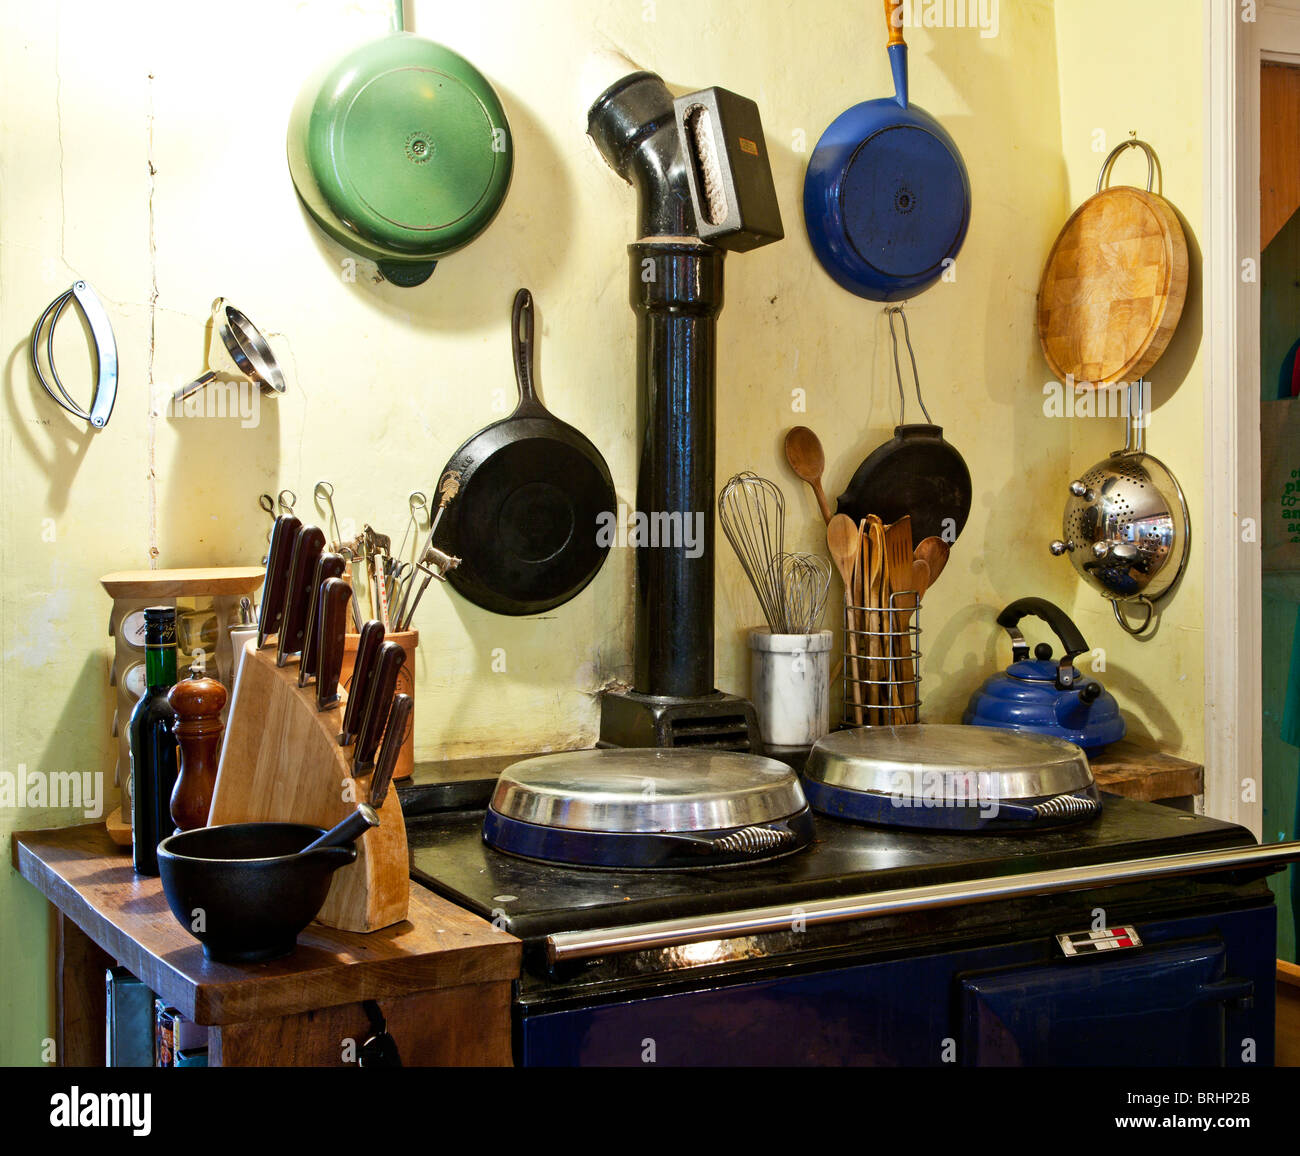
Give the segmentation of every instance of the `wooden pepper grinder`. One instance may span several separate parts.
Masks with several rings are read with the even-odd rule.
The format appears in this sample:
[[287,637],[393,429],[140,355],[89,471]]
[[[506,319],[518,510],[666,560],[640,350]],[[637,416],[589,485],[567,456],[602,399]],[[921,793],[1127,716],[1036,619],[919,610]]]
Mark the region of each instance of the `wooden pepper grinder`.
[[167,696],[176,717],[172,730],[179,744],[179,773],[170,801],[171,814],[179,832],[206,826],[214,790],[224,726],[219,715],[227,700],[227,691],[219,681],[197,673],[175,685]]

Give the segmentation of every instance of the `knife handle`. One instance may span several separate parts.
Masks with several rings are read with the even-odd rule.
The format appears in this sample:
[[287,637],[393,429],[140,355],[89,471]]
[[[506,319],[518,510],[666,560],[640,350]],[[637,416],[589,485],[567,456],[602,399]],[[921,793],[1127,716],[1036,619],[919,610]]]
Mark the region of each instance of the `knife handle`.
[[302,526],[298,532],[292,553],[287,584],[285,606],[278,639],[277,666],[283,666],[290,655],[301,652],[311,594],[311,583],[317,560],[324,548],[325,540],[323,531],[317,526]]
[[375,672],[370,681],[353,757],[353,775],[362,774],[371,770],[395,690],[399,671],[405,660],[405,652],[400,644],[386,640],[381,647],[376,663]]
[[371,782],[369,800],[371,807],[381,807],[387,794],[413,709],[413,699],[405,694],[396,694],[392,701],[376,766]]
[[336,706],[339,700],[338,685],[344,652],[348,609],[352,596],[350,585],[340,577],[330,577],[323,582],[321,593],[321,606],[317,630],[317,710],[324,711]]
[[312,580],[307,619],[302,646],[298,683],[299,687],[305,687],[309,677],[317,675],[319,656],[320,613],[323,605],[321,594],[324,582],[331,578],[341,578],[346,563],[341,554],[324,552],[318,558]]
[[369,620],[363,624],[359,634],[348,699],[345,710],[342,730],[339,736],[339,745],[348,746],[354,741],[360,724],[371,673],[385,634],[382,624],[376,620]]
[[265,643],[267,638],[279,631],[284,609],[292,550],[301,522],[296,516],[285,514],[276,519],[271,536],[261,601],[257,643],[259,650]]

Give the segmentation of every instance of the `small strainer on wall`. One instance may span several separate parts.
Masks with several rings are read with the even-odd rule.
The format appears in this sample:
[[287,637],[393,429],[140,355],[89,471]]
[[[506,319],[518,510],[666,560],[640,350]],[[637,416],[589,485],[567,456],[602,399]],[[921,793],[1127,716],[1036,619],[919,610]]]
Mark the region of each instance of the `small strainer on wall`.
[[[1144,381],[1129,387],[1129,419],[1125,448],[1115,452],[1070,483],[1070,495],[1063,514],[1063,540],[1052,541],[1050,549],[1056,557],[1067,554],[1082,579],[1112,602],[1115,618],[1128,633],[1141,637],[1153,623],[1157,603],[1171,592],[1186,567],[1192,530],[1186,501],[1178,481],[1161,461],[1144,452]],[[1146,616],[1137,626],[1131,625],[1120,605],[1130,603],[1146,606]]]

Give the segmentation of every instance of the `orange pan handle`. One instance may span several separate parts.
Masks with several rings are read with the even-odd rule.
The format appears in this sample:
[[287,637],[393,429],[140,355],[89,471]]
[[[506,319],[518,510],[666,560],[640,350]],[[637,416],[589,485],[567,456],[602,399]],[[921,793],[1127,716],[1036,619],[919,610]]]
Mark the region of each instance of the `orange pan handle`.
[[903,0],[884,0],[884,5],[887,27],[889,32],[888,45],[892,46],[906,44],[903,33]]

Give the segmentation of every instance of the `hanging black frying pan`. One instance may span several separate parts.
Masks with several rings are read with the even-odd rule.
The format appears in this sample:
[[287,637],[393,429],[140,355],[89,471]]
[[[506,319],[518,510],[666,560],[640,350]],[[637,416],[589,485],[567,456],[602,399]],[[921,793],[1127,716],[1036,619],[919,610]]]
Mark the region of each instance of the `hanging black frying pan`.
[[540,613],[574,598],[597,574],[609,550],[608,534],[600,534],[602,513],[612,520],[617,500],[605,459],[584,434],[550,414],[538,398],[533,381],[534,308],[530,291],[521,288],[515,296],[512,319],[512,343],[520,400],[512,415],[479,431],[455,452],[442,475],[458,474],[459,490],[446,507],[438,527],[437,546],[462,558],[460,566],[448,572],[448,581],[464,598],[494,613],[519,616]]
[[[963,529],[969,514],[972,494],[970,473],[960,453],[944,439],[942,428],[931,423],[920,392],[919,378],[905,313],[899,305],[887,309],[900,399],[900,425],[895,428],[894,437],[873,451],[858,468],[837,504],[837,512],[851,517],[856,524],[873,513],[889,524],[909,514],[915,542],[936,535],[951,545]],[[905,424],[905,400],[894,323],[895,315],[902,318],[908,352],[911,357],[917,400],[928,423]]]

